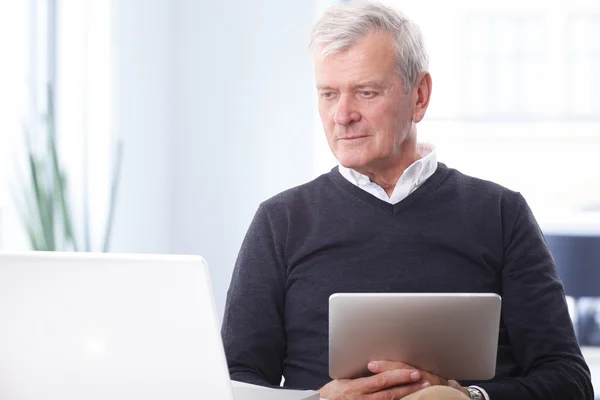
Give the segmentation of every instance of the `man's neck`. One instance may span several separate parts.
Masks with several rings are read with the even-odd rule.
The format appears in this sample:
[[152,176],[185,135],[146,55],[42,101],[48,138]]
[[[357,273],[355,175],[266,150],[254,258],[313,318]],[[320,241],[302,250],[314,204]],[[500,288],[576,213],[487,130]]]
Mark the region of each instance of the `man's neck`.
[[359,173],[366,176],[373,182],[382,188],[388,196],[391,196],[399,179],[407,168],[419,159],[416,147],[416,143],[412,143],[404,148],[399,157],[399,161],[390,166],[383,166],[380,168],[374,168],[362,170],[360,169],[354,169]]

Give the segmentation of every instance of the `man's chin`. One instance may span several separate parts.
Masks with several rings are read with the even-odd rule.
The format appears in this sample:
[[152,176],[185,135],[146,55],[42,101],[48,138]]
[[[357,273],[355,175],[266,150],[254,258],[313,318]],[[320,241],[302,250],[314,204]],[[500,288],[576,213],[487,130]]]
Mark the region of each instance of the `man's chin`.
[[349,158],[339,157],[338,161],[343,167],[356,170],[357,169],[363,169],[366,163],[362,160],[360,160]]
[[371,151],[364,149],[352,149],[340,148],[338,147],[337,151],[333,153],[335,157],[342,166],[351,169],[360,170],[370,167],[374,160],[374,158]]

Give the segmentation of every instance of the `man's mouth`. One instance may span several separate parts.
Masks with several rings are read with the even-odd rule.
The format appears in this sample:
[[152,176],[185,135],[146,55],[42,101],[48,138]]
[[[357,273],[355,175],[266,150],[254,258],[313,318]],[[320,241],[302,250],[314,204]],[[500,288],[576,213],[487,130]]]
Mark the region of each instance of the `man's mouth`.
[[339,137],[338,140],[349,141],[357,140],[360,139],[365,138],[369,135],[351,135],[347,136]]

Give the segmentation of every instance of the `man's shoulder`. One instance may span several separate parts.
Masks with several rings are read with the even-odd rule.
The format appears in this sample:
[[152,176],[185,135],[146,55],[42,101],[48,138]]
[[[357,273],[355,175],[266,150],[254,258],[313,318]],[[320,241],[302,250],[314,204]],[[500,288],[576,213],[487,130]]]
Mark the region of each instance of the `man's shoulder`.
[[291,188],[277,194],[261,203],[262,206],[268,209],[277,209],[293,207],[307,203],[313,202],[317,200],[318,194],[323,192],[323,190],[329,188],[333,183],[330,177],[331,172],[320,175],[320,176],[311,181]]
[[445,188],[439,194],[450,207],[458,207],[469,213],[474,213],[481,212],[487,215],[517,215],[523,207],[527,207],[527,203],[521,193],[498,183],[485,179],[472,176],[454,169],[449,168],[447,176]]
[[498,198],[515,198],[520,197],[520,193],[498,183],[485,179],[472,176],[452,168],[448,168],[448,176],[450,181],[453,182],[457,189],[467,194]]

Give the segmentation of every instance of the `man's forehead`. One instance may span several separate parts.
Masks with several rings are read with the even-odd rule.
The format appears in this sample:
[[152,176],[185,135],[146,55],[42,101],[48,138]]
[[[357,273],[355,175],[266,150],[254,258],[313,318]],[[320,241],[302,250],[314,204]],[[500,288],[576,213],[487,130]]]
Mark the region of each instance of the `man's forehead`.
[[322,55],[315,57],[315,69],[318,70],[332,70],[331,69],[343,71],[353,68],[361,68],[369,65],[369,54],[362,48],[351,47],[344,50],[333,53]]
[[390,81],[394,80],[398,77],[395,71],[395,65],[392,61],[386,62],[378,62],[367,57],[362,57],[358,54],[350,57],[338,53],[315,59],[315,76],[317,88],[345,86],[360,87],[381,87],[389,85]]

